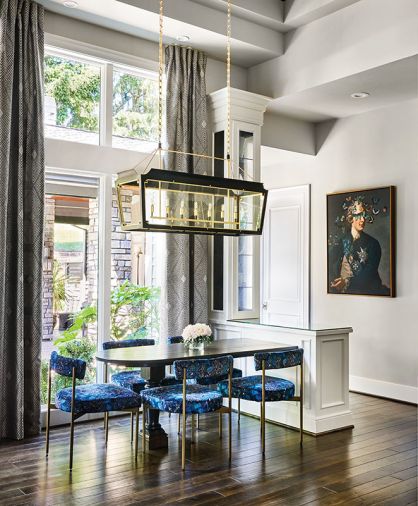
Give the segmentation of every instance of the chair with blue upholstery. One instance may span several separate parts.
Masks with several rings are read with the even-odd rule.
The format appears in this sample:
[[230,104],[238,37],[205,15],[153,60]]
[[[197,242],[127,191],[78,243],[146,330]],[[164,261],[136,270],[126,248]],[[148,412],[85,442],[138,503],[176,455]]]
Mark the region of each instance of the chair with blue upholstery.
[[[140,370],[124,370],[112,374],[111,378],[111,382],[125,388],[129,388],[138,394],[146,387],[146,380],[142,378]],[[130,339],[107,341],[103,343],[103,350],[106,350],[122,348],[127,348],[141,346],[150,346],[155,345],[155,340],[150,338],[136,338]],[[131,443],[133,440],[133,429],[134,425],[133,420],[133,414],[131,414]],[[105,364],[105,377],[107,382],[107,364]]]
[[[262,370],[261,375],[255,375],[232,380],[232,389],[231,396],[235,398],[249,400],[261,403],[261,413],[262,453],[265,454],[265,403],[277,401],[298,401],[300,404],[300,445],[303,445],[303,349],[297,349],[286,351],[256,353],[254,356],[255,370]],[[299,366],[300,372],[300,391],[299,396],[295,396],[295,384],[289,380],[272,376],[266,376],[265,371],[267,370],[288,368]],[[228,382],[223,381],[218,384],[218,389],[224,397],[228,396],[230,392]]]
[[[173,365],[176,380],[182,380],[182,384],[165,387],[160,387],[143,390],[141,394],[143,405],[143,451],[145,451],[145,424],[146,414],[149,409],[153,409],[170,413],[177,413],[182,414],[182,470],[185,470],[186,419],[187,415],[218,412],[221,419],[222,413],[228,413],[229,441],[229,460],[231,460],[231,388],[233,361],[233,357],[229,355],[220,357],[207,359],[192,359],[175,361]],[[209,386],[188,383],[186,380],[204,378],[213,378],[219,375],[228,375],[229,394],[228,398],[229,402],[228,407],[223,407],[223,395]],[[192,439],[194,426],[192,422]]]
[[[128,388],[139,394],[146,386],[146,380],[142,378],[140,370],[124,370],[111,375],[111,382],[123,387]],[[155,340],[148,338],[140,338],[136,339],[129,339],[109,341],[103,343],[103,350],[144,346],[150,346],[155,345]]]
[[[200,378],[196,379],[196,383],[203,385],[216,384],[223,380],[227,380],[227,375],[216,376],[218,377],[206,378]],[[161,386],[167,386],[177,384],[181,384],[181,379],[180,381],[176,380],[175,376],[171,372],[170,368],[170,374],[167,374],[165,378],[161,382]],[[180,336],[171,336],[167,338],[168,344],[179,344],[183,343],[183,338],[180,334]],[[242,370],[234,367],[232,373],[232,378],[242,378]],[[238,425],[240,422],[240,401],[238,398]],[[197,426],[199,429],[199,420],[200,422],[199,415],[197,417]],[[179,422],[178,433],[180,433],[180,415],[179,418]],[[211,383],[208,382],[211,381]]]
[[[196,382],[203,385],[215,384],[223,380],[227,380],[227,374],[225,375],[220,375],[216,377],[206,378],[197,378]],[[161,383],[161,385],[166,386],[173,384],[178,384],[182,381],[177,381],[173,375],[167,375],[165,379]],[[172,336],[167,338],[168,344],[178,344],[183,343],[183,336]],[[242,378],[242,370],[237,368],[233,368],[232,375],[233,378]],[[210,380],[213,383],[209,383]]]
[[[72,470],[73,462],[74,430],[74,421],[87,413],[105,413],[105,443],[107,446],[108,436],[108,417],[110,411],[127,411],[136,414],[135,458],[137,458],[138,448],[139,407],[141,406],[141,396],[129,389],[111,383],[99,384],[87,384],[76,386],[76,381],[84,379],[86,371],[86,361],[62,356],[55,351],[51,353],[48,375],[48,394],[46,436],[46,456],[49,452],[50,409],[59,409],[66,412],[71,413],[70,440],[70,459],[69,469]],[[52,372],[63,376],[72,378],[72,386],[58,391],[55,397],[55,404],[51,403],[51,388]]]

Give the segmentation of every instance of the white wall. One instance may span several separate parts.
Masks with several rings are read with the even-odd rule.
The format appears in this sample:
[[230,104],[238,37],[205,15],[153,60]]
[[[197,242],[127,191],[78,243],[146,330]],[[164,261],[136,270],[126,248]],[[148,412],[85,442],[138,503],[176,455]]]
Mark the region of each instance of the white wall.
[[[369,393],[417,402],[418,326],[418,228],[417,224],[418,208],[418,152],[417,148],[418,130],[418,101],[414,100],[391,107],[319,125],[317,129],[318,153],[316,157],[264,167],[262,162],[262,179],[270,189],[311,183],[311,220],[312,232],[311,255],[311,313],[313,322],[342,326],[347,325],[355,328],[350,340],[350,362],[351,388]],[[326,194],[336,191],[387,185],[396,185],[397,192],[397,297],[393,299],[375,297],[332,295],[327,293],[326,240]]]
[[[158,71],[158,44],[126,34],[119,32],[47,11],[46,10],[45,21],[45,33],[53,35],[75,40],[85,44],[89,44],[107,49],[111,52],[116,51],[125,55],[132,55],[155,63],[154,69]],[[207,68],[207,92],[210,93],[226,86],[226,63],[208,57]],[[231,71],[231,81],[233,87],[245,90],[247,89],[247,72],[244,68],[233,65]],[[48,43],[48,34],[46,37],[46,43]]]

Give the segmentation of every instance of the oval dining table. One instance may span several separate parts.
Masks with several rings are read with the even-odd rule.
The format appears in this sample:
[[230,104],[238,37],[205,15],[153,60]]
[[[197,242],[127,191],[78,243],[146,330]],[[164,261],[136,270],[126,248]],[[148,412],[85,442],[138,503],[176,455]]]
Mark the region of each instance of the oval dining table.
[[[147,388],[159,386],[161,381],[165,376],[165,368],[177,360],[196,358],[212,358],[224,355],[231,355],[235,358],[251,356],[258,352],[295,350],[298,347],[278,343],[253,339],[230,338],[230,339],[217,340],[205,346],[203,350],[190,349],[182,344],[171,344],[163,343],[156,345],[113,349],[98,351],[96,355],[97,360],[104,363],[104,381],[108,382],[108,365],[116,365],[128,367],[140,367],[142,377],[147,380]],[[159,411],[150,409],[146,427],[146,437],[148,449],[168,448],[168,438],[166,433],[159,422]]]

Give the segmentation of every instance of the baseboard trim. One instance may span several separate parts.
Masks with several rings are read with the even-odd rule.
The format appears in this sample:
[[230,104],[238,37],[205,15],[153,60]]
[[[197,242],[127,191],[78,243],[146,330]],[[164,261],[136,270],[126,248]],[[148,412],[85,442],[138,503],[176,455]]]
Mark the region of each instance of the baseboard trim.
[[411,403],[417,405],[418,403],[418,388],[416,387],[383,381],[370,378],[360,377],[351,374],[349,379],[350,385],[350,390],[356,392],[399,401]]

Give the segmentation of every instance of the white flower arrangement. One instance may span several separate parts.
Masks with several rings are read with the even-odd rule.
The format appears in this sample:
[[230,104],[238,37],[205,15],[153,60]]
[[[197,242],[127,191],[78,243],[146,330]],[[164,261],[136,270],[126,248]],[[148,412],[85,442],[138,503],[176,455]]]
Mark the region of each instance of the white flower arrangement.
[[186,346],[195,346],[201,344],[205,344],[209,343],[213,341],[212,330],[208,325],[201,323],[195,324],[190,324],[184,328],[182,333],[183,341]]

